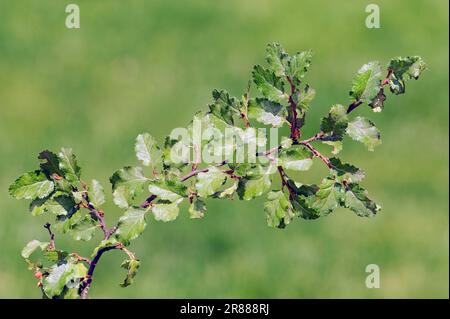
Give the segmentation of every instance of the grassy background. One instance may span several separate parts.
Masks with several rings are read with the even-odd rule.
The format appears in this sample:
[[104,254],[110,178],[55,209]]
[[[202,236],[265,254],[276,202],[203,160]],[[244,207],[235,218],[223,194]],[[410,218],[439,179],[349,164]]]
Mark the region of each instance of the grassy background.
[[[56,150],[63,146],[73,147],[82,166],[84,179],[97,178],[106,185],[113,171],[127,164],[135,165],[133,146],[135,135],[147,130],[161,141],[172,128],[186,125],[194,113],[208,102],[212,88],[226,88],[238,96],[245,87],[253,64],[263,63],[265,43],[279,41],[290,51],[313,49],[315,55],[308,80],[318,91],[305,131],[306,137],[316,132],[320,118],[333,103],[347,103],[352,76],[363,63],[375,59],[385,62],[392,56],[418,54],[424,57],[429,67],[419,82],[408,82],[406,96],[388,96],[385,112],[373,114],[364,106],[357,112],[371,116],[382,132],[384,142],[373,154],[357,143],[347,143],[341,157],[365,169],[368,175],[364,184],[384,209],[375,219],[364,220],[341,208],[330,216],[316,221],[295,221],[284,232],[266,227],[262,202],[209,202],[209,213],[203,221],[189,221],[185,206],[178,221],[166,224],[150,221],[146,233],[132,247],[143,263],[135,285],[125,289],[118,287],[123,275],[120,252],[106,255],[97,270],[91,295],[98,298],[115,297],[145,298],[166,297],[356,297],[449,297],[448,142],[448,2],[444,0],[422,1],[377,1],[381,9],[381,29],[367,29],[364,24],[367,1],[244,1],[98,1],[76,0],[81,9],[81,30],[69,30],[64,27],[66,1],[0,1],[0,243],[0,297],[40,297],[35,281],[19,254],[24,244],[32,238],[47,240],[43,224],[46,218],[32,218],[27,212],[27,203],[11,200],[7,194],[8,184],[21,173],[35,168],[37,152],[47,148]],[[381,289],[365,288],[365,265],[377,263],[381,269]],[[68,250],[78,250],[78,244],[59,236],[57,244]],[[121,212],[110,204],[106,208],[108,221],[112,223]],[[324,172],[319,163],[308,177],[316,182]],[[90,242],[80,253],[88,254],[95,242]]]

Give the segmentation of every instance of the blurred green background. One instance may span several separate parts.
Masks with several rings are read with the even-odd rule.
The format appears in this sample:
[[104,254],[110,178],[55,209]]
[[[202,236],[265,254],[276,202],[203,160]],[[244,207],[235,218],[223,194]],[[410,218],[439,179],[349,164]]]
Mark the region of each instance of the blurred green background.
[[[208,103],[212,88],[225,88],[238,96],[244,91],[252,65],[264,62],[266,42],[279,41],[289,52],[311,48],[315,54],[308,81],[318,91],[305,130],[305,136],[316,133],[321,118],[333,103],[346,104],[352,77],[363,63],[376,59],[386,63],[390,57],[401,55],[422,55],[429,65],[421,80],[407,82],[407,94],[398,97],[389,95],[384,113],[374,115],[364,106],[357,113],[370,116],[382,132],[383,143],[373,154],[358,143],[345,143],[342,159],[366,169],[367,177],[363,184],[384,208],[375,219],[362,219],[341,208],[329,217],[313,221],[296,220],[283,231],[267,228],[262,201],[209,201],[209,212],[204,220],[188,220],[186,205],[179,219],[171,223],[149,222],[146,233],[131,246],[141,259],[142,265],[135,284],[127,288],[118,287],[125,272],[119,267],[122,257],[118,251],[105,255],[97,269],[91,296],[99,298],[235,297],[342,298],[449,297],[449,244],[448,53],[448,1],[311,1],[228,0],[224,1],[75,1],[81,8],[81,30],[65,29],[65,1],[1,1],[0,5],[0,256],[0,298],[40,298],[33,276],[20,256],[20,249],[31,239],[48,239],[43,224],[47,218],[32,218],[27,210],[28,202],[11,200],[7,193],[8,185],[19,175],[36,167],[38,152],[46,148],[57,150],[62,146],[72,147],[78,156],[85,179],[97,178],[106,186],[111,173],[122,166],[136,164],[133,148],[135,135],[147,130],[161,142],[172,128],[186,125],[194,113]],[[378,3],[381,10],[381,29],[365,28],[366,4]],[[381,267],[381,289],[367,289],[365,267],[373,262]],[[96,241],[80,245],[60,236],[57,240],[58,247],[88,255]],[[122,212],[110,204],[105,208],[110,225]],[[307,178],[317,182],[325,172],[318,162]]]

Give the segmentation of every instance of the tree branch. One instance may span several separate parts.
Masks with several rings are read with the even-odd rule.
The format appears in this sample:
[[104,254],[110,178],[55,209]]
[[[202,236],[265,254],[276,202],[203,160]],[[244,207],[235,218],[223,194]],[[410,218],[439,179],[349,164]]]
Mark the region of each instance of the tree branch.
[[289,97],[289,101],[291,109],[292,114],[291,131],[290,137],[295,143],[301,135],[299,128],[297,126],[297,119],[298,115],[297,110],[297,105],[293,99],[293,95],[296,91],[296,87],[295,85],[290,78],[291,77],[286,77],[290,85],[291,89],[291,94]]

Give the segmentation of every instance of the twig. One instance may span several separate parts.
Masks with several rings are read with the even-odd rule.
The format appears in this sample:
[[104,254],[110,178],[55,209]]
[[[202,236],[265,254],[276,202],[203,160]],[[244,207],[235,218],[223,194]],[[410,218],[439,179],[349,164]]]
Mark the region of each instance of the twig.
[[[204,172],[208,172],[209,170],[209,168],[205,168],[203,169],[199,169],[193,170],[189,173],[180,179],[181,182],[183,182],[192,177],[195,176],[200,173]],[[229,162],[226,160],[223,161],[217,165],[216,166],[216,167],[220,167],[225,165]]]
[[295,85],[289,77],[287,77],[287,79],[290,85],[291,89],[291,94],[289,97],[289,101],[291,108],[292,116],[293,118],[291,123],[291,131],[290,138],[296,143],[301,134],[299,129],[297,126],[297,116],[298,118],[297,109],[297,105],[293,99],[293,95],[296,91],[296,87]]
[[299,144],[306,146],[313,154],[315,156],[321,159],[329,168],[333,168],[333,167],[328,157],[327,157],[322,154],[309,143],[307,142],[302,142]]
[[51,224],[47,222],[44,226],[48,231],[50,236],[50,241],[49,245],[48,250],[55,250],[55,236],[53,232],[51,230]]

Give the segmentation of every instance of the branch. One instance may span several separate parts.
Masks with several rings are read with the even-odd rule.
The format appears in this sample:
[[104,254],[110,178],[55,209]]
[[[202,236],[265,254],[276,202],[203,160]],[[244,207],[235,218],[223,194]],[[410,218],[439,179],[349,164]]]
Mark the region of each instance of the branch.
[[54,234],[51,230],[51,224],[47,222],[44,226],[48,231],[50,236],[50,243],[48,249],[51,250],[55,250],[55,236]]
[[86,277],[86,279],[80,287],[80,293],[81,299],[86,299],[88,296],[89,289],[92,283],[92,277],[94,273],[97,264],[103,254],[104,253],[110,250],[117,249],[122,249],[120,248],[119,247],[120,243],[119,245],[104,247],[100,248],[90,263],[90,264]]
[[283,166],[278,166],[278,169],[280,176],[282,184],[282,188],[286,187],[287,188],[289,192],[289,196],[290,200],[293,200],[297,194],[290,184],[289,184],[287,179],[289,179],[289,178],[286,173],[282,167]]
[[300,142],[300,144],[306,146],[313,154],[315,156],[321,159],[329,168],[333,168],[333,167],[328,157],[327,157],[322,154],[316,149],[308,142],[302,141],[304,142]]
[[289,82],[291,89],[291,94],[289,97],[289,101],[291,108],[292,116],[293,118],[291,123],[291,131],[290,138],[296,143],[301,134],[299,129],[297,126],[297,116],[298,118],[297,109],[297,105],[293,99],[293,94],[294,94],[296,90],[296,86],[295,85],[289,77],[287,77],[287,81]]
[[[385,79],[382,80],[380,86],[380,90],[383,90],[383,87],[388,84],[389,84],[389,80],[393,72],[393,70],[389,68],[386,76]],[[358,107],[360,105],[364,102],[359,99],[353,102],[348,106],[347,113],[348,114]]]
[[[181,182],[183,182],[192,177],[197,175],[198,174],[202,172],[208,172],[209,170],[209,168],[205,168],[203,169],[199,169],[193,170],[189,173],[180,179]],[[220,163],[216,165],[216,167],[220,167],[225,165],[229,162],[226,160],[225,160]]]

